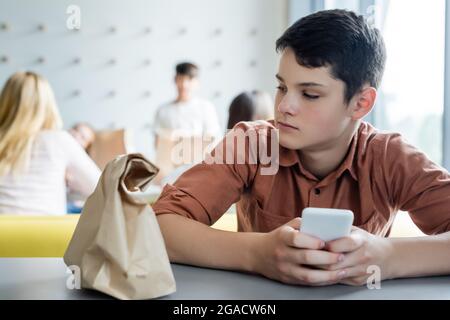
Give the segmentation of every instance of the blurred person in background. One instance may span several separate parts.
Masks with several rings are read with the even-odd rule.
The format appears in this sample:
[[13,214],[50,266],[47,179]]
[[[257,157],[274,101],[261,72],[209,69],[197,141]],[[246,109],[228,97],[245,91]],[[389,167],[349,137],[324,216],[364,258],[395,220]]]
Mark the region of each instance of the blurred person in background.
[[[176,72],[174,80],[177,91],[177,96],[174,100],[162,105],[157,109],[154,121],[155,144],[156,154],[156,163],[160,169],[158,176],[154,179],[154,183],[159,184],[164,177],[168,176],[176,169],[183,171],[181,168],[187,168],[197,161],[194,159],[200,157],[207,146],[213,144],[221,135],[221,130],[216,110],[212,103],[197,96],[196,92],[199,86],[199,68],[195,64],[188,62],[184,62],[176,65]],[[181,148],[180,154],[184,152],[182,161],[173,159],[173,150],[178,147]],[[201,148],[200,154],[196,154],[192,147],[195,143],[199,143]]]
[[73,136],[86,152],[89,153],[89,150],[95,140],[96,134],[95,136],[95,131],[89,124],[82,122],[78,123],[76,123],[70,130],[69,128],[69,133]]
[[274,118],[273,101],[268,93],[256,90],[249,92],[243,92],[236,96],[232,101],[229,108],[229,117],[227,127],[227,129],[231,129],[238,123],[242,121],[269,120]]
[[62,129],[62,121],[56,103],[53,91],[48,81],[41,76],[33,72],[17,72],[8,79],[0,94],[0,214],[49,215],[62,215],[66,213],[66,191],[68,187],[86,197],[92,193],[100,176],[100,171],[76,140],[67,132]]

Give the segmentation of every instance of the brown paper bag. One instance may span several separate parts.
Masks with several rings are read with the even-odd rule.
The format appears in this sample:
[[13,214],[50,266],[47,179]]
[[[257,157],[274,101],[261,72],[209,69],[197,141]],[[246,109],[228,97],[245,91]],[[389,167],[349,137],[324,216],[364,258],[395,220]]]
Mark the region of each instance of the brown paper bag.
[[162,235],[155,214],[141,193],[159,170],[139,153],[120,156],[108,163],[93,194],[87,200],[75,231],[64,256],[65,263],[69,266],[79,266],[81,274],[81,287],[94,289],[120,299],[147,299],[167,295],[176,291],[176,286]]

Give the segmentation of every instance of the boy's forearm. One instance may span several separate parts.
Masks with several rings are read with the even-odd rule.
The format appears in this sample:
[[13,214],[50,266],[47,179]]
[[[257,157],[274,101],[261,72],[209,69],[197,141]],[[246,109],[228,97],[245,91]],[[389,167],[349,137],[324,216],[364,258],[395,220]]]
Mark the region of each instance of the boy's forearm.
[[253,271],[256,244],[263,235],[262,233],[250,233],[232,232],[217,230],[196,221],[174,214],[162,214],[157,216],[161,231],[163,235],[170,261],[206,267],[254,272]]
[[438,235],[410,238],[391,238],[390,240],[394,249],[390,264],[393,268],[393,277],[397,278],[410,277],[426,276],[450,274],[450,232]]

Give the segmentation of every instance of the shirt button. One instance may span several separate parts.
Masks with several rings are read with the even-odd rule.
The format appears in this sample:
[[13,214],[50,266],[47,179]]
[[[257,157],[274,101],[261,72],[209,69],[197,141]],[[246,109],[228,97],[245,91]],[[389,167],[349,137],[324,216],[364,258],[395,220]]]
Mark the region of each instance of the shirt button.
[[316,195],[320,195],[320,191],[321,192],[319,188],[316,188],[314,191]]

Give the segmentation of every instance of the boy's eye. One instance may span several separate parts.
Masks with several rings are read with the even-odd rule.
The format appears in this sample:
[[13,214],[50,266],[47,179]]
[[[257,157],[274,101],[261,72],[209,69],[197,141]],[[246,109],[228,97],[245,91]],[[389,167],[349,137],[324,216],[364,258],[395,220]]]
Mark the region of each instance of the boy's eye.
[[306,97],[307,99],[314,100],[319,98],[319,96],[317,95],[312,95],[305,92],[303,93],[304,97]]
[[280,86],[275,87],[278,88],[276,89],[282,92],[286,92],[287,91],[286,88],[280,85]]

